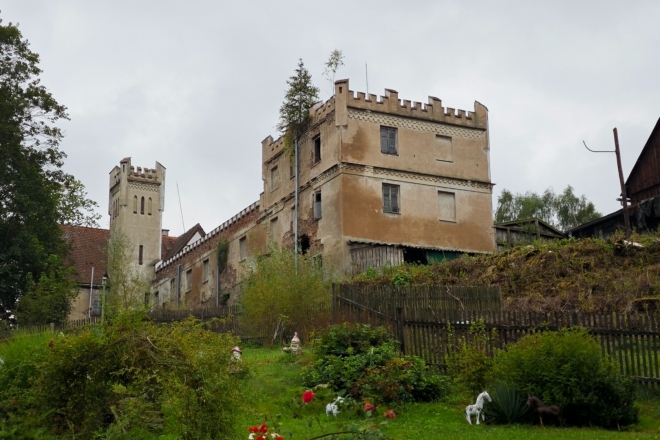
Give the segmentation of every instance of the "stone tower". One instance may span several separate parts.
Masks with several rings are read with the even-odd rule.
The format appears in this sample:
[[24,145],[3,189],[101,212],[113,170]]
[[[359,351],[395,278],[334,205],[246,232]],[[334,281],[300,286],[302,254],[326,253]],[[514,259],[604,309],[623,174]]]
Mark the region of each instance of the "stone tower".
[[131,166],[131,157],[122,159],[120,164],[112,169],[109,176],[109,195],[110,235],[119,232],[123,233],[130,241],[133,251],[134,263],[141,273],[149,280],[153,277],[154,272],[153,265],[161,259],[162,233],[162,214],[164,210],[164,202],[166,169],[157,161],[154,169]]

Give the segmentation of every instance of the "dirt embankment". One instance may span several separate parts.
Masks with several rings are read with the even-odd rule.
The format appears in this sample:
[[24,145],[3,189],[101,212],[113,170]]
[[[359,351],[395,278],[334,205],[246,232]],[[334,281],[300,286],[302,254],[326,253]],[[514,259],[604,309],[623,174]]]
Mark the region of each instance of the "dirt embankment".
[[519,311],[540,311],[629,312],[641,310],[660,310],[660,234],[647,235],[635,235],[627,240],[620,236],[614,236],[607,239],[568,239],[517,247],[500,254],[464,258],[427,266],[406,265],[387,269],[381,272],[370,270],[356,276],[348,282],[359,284],[406,284],[417,285],[426,284],[476,286],[501,285],[505,309]]

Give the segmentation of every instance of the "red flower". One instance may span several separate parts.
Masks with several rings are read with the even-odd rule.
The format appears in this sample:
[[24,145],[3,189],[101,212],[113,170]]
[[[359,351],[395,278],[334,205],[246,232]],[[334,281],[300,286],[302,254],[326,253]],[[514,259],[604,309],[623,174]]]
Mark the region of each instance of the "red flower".
[[368,401],[366,401],[364,405],[364,408],[365,412],[369,412],[374,410],[375,409],[374,405],[373,405]]
[[306,404],[310,403],[313,399],[315,395],[312,391],[308,390],[302,394],[302,399],[305,404]]
[[384,412],[384,417],[390,419],[394,420],[396,418],[396,414],[395,413],[392,409],[388,409],[388,410]]
[[255,440],[266,440],[265,436],[260,436]]
[[263,424],[259,427],[259,431],[258,432],[262,433],[266,433],[268,432],[267,427],[267,426],[265,423]]

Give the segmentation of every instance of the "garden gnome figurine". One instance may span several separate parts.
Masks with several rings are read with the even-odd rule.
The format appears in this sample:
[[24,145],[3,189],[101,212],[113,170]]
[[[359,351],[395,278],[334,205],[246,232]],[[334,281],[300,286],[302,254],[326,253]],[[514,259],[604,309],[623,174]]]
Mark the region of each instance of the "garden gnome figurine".
[[231,349],[231,353],[232,359],[233,361],[238,362],[242,361],[242,352],[240,348],[241,347],[236,346]]
[[291,346],[291,351],[292,353],[297,355],[298,354],[302,351],[300,345],[300,340],[298,336],[297,332],[294,332],[294,335],[291,341],[290,348]]

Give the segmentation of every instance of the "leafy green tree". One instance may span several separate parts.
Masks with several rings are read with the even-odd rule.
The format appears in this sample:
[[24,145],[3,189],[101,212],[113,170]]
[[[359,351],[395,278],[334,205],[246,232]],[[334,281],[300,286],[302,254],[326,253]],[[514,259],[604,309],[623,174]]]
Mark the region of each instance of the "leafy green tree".
[[574,193],[574,189],[570,185],[560,194],[556,194],[550,187],[541,194],[529,191],[523,194],[519,193],[512,193],[506,189],[499,195],[495,216],[496,223],[536,217],[562,230],[566,230],[603,216],[595,208],[592,202],[588,201],[584,195],[579,197]]
[[344,66],[344,61],[343,63],[344,56],[341,50],[336,49],[331,52],[328,60],[325,64],[325,69],[323,73],[331,84],[331,88],[334,95],[334,88],[335,76],[337,71],[339,67]]
[[285,147],[291,154],[294,140],[298,139],[304,132],[308,125],[309,121],[309,111],[312,107],[319,99],[319,88],[313,85],[311,75],[300,58],[295,75],[290,77],[287,83],[289,87],[285,95],[285,99],[279,111],[280,115],[280,119],[277,125],[277,129],[281,132],[285,134]]
[[73,269],[63,265],[58,256],[50,255],[48,262],[47,269],[42,272],[40,279],[36,282],[32,279],[32,275],[28,273],[27,293],[21,297],[18,303],[16,312],[18,323],[22,325],[31,324],[61,323],[67,320],[72,307],[71,303],[77,293],[76,284],[73,278]]
[[109,289],[106,300],[106,309],[109,315],[117,314],[122,311],[137,309],[145,306],[144,295],[149,292],[149,282],[140,272],[135,265],[135,261],[132,254],[133,245],[128,237],[124,234],[120,232],[115,232],[108,242],[108,278]]
[[63,136],[56,122],[68,119],[66,107],[59,104],[40,82],[39,56],[30,50],[18,27],[11,24],[3,25],[0,19],[0,158],[0,259],[0,307],[4,310],[13,310],[18,299],[27,292],[29,287],[38,292],[29,280],[42,280],[42,274],[52,269],[51,255],[58,256],[58,264],[62,264],[67,249],[59,223],[94,225],[99,216],[85,212],[97,205],[86,197],[82,184],[61,170],[66,154],[58,148]]

